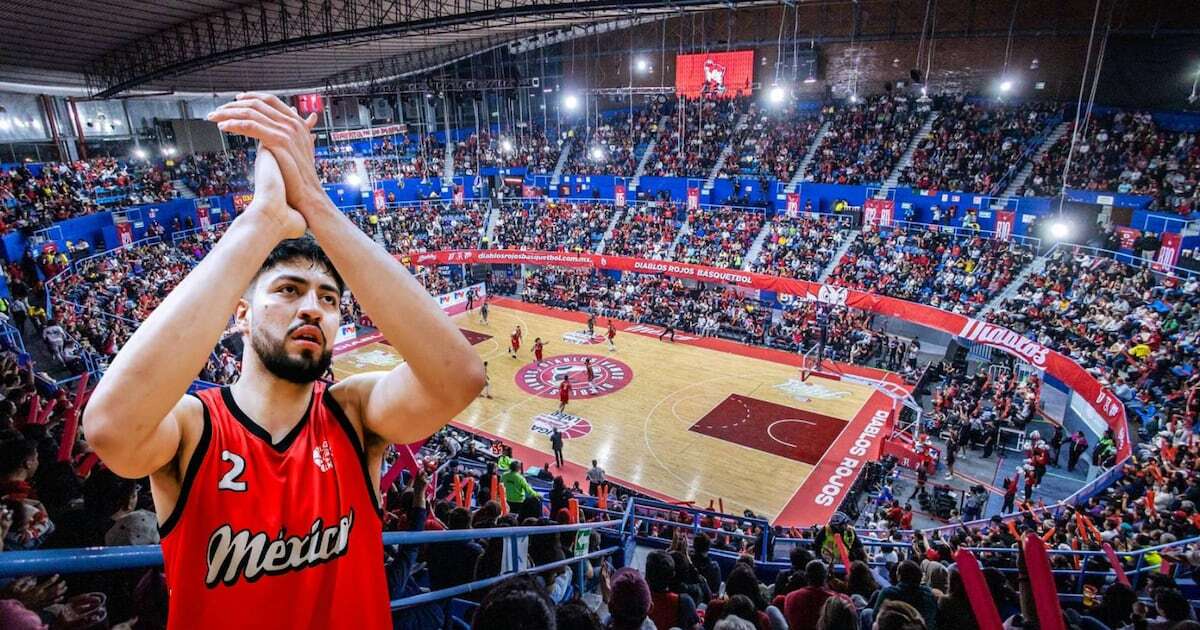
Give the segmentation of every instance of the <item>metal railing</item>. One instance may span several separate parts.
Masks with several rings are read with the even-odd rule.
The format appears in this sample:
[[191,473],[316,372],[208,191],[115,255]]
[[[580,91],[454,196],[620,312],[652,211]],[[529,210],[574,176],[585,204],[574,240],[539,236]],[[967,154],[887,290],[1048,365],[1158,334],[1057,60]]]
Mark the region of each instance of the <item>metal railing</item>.
[[1063,242],[1057,242],[1045,254],[1048,258],[1062,248],[1070,254],[1081,254],[1098,258],[1108,258],[1132,267],[1141,268],[1147,268],[1155,274],[1176,278],[1185,278],[1200,277],[1200,272],[1160,263],[1155,260],[1144,259],[1138,252],[1132,254],[1085,245]]
[[[381,544],[405,546],[503,538],[509,546],[508,562],[503,565],[499,575],[452,587],[404,597],[389,602],[394,610],[441,600],[488,587],[512,576],[540,573],[624,551],[621,546],[600,549],[586,554],[542,565],[523,567],[519,565],[518,540],[523,538],[602,529],[608,529],[623,533],[627,531],[627,518],[563,525],[511,527],[439,531],[401,532],[384,532]],[[118,547],[99,547],[6,552],[0,555],[0,579],[38,575],[86,573],[155,567],[164,564],[160,545]],[[575,573],[577,587],[582,589],[584,572],[578,569]]]
[[916,230],[931,231],[951,234],[957,238],[963,238],[982,237],[993,240],[1007,240],[1030,248],[1036,253],[1040,251],[1042,242],[1040,238],[1013,234],[1009,234],[1006,238],[1002,238],[999,233],[993,231],[956,226],[905,221],[893,219],[889,224],[877,226],[881,229],[898,228],[909,230]]

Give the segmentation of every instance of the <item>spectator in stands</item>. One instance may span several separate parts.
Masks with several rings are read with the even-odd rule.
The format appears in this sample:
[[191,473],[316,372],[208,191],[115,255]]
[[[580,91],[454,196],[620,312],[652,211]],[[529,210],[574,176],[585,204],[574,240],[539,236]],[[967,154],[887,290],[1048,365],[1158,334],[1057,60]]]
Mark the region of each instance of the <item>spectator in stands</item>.
[[816,630],[826,600],[841,596],[827,587],[828,569],[823,560],[815,559],[809,562],[804,569],[806,586],[792,592],[787,596],[784,606],[784,610],[789,630]]
[[930,626],[926,624],[918,610],[903,601],[893,600],[885,603],[878,613],[873,627],[877,630],[930,630]]
[[556,630],[556,609],[539,581],[529,576],[515,576],[506,579],[492,588],[484,598],[474,615],[472,630]]
[[850,601],[841,597],[828,597],[820,609],[820,615],[814,627],[818,630],[857,630],[860,626],[858,612]]
[[670,588],[676,580],[676,568],[672,558],[666,551],[651,551],[646,560],[646,582],[650,588],[652,604],[650,611],[650,618],[658,628],[678,627],[690,630],[699,623],[695,602],[689,595],[671,592]]
[[924,627],[928,630],[936,630],[938,626],[937,619],[937,600],[931,589],[922,583],[923,579],[921,567],[911,560],[902,561],[897,569],[898,583],[884,588],[880,591],[872,605],[876,620],[883,626],[882,620],[889,610],[887,603],[893,601],[900,602],[913,608],[918,614],[918,618],[924,621]]
[[[474,579],[474,568],[484,548],[474,540],[465,540],[435,544],[428,547],[427,563],[429,570],[430,589],[437,590],[467,583]],[[450,512],[446,522],[447,529],[453,531],[471,529],[471,512],[465,508],[457,507]]]
[[646,581],[636,569],[626,567],[616,571],[609,582],[607,603],[610,617],[606,624],[606,630],[656,630],[657,626],[648,616],[652,605],[652,594]]

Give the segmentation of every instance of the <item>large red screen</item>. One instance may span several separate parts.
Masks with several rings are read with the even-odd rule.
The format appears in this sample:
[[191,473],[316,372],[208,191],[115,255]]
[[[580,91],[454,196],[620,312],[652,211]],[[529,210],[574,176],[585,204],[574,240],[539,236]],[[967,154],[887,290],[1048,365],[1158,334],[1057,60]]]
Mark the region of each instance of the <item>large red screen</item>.
[[706,95],[731,97],[741,94],[750,95],[753,74],[754,50],[677,55],[676,60],[676,92],[681,95],[692,97]]

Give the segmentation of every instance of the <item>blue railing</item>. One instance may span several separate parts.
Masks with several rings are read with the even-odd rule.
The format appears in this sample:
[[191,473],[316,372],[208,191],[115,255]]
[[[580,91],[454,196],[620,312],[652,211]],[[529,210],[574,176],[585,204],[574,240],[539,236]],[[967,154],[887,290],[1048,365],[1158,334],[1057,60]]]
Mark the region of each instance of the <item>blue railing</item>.
[[[536,566],[521,566],[517,552],[519,538],[594,530],[603,528],[623,532],[628,531],[626,518],[577,524],[418,532],[384,532],[381,544],[403,546],[502,538],[510,545],[509,562],[502,567],[499,575],[452,587],[396,599],[391,602],[392,609],[400,609],[453,597],[468,592],[486,588],[509,577],[544,572],[621,552],[624,546],[613,546],[552,563]],[[0,579],[37,575],[89,573],[162,566],[163,557],[160,545],[119,547],[101,547],[7,552],[0,555]],[[575,573],[577,588],[583,589],[583,571],[578,569]]]

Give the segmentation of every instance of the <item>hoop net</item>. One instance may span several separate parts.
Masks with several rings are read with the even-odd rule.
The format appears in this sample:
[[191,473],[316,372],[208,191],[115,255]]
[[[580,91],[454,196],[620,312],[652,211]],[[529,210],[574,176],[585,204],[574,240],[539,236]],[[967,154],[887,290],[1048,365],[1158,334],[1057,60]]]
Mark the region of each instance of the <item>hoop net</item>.
[[821,359],[819,355],[819,347],[814,347],[802,353],[799,369],[801,382],[806,382],[812,376],[838,381],[843,380],[844,375],[835,362]]

